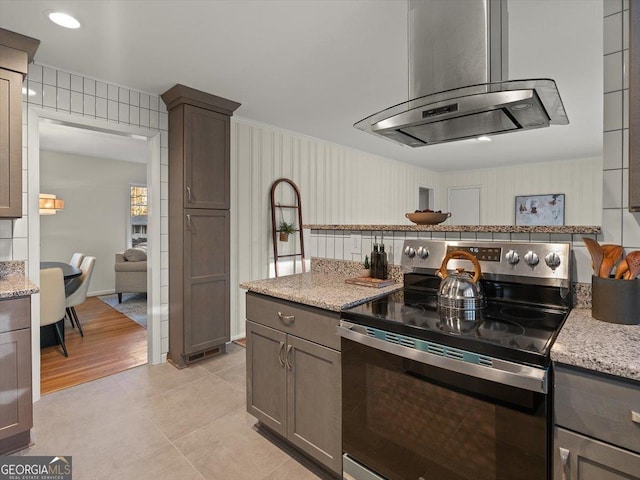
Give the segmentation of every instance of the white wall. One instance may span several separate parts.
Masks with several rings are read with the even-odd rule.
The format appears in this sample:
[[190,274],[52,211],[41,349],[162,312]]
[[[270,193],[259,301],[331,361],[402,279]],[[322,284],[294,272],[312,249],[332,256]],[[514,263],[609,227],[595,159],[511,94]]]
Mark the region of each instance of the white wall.
[[565,193],[565,225],[600,225],[602,221],[602,158],[595,158],[582,160],[561,161],[455,172],[446,172],[441,175],[439,204],[447,209],[447,188],[457,186],[480,186],[480,225],[508,225],[514,223],[515,196],[525,195]]
[[40,176],[41,192],[54,194],[65,201],[64,211],[51,215],[40,215],[41,261],[61,261],[68,262],[74,251],[97,257],[89,289],[89,295],[113,293],[115,284],[114,263],[114,254],[127,248],[128,215],[130,184],[146,184],[146,163],[126,162],[92,157],[40,151]]

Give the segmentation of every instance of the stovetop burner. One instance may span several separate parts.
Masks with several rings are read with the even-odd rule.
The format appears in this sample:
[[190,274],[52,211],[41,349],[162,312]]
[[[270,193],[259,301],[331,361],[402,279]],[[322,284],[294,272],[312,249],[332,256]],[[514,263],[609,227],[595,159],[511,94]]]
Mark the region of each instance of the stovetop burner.
[[458,321],[445,319],[438,310],[436,295],[408,291],[394,293],[352,308],[343,312],[342,316],[349,321],[396,333],[447,345],[482,354],[530,364],[546,366],[549,362],[549,349],[568,312],[564,310],[529,306],[522,306],[491,300],[475,321]]

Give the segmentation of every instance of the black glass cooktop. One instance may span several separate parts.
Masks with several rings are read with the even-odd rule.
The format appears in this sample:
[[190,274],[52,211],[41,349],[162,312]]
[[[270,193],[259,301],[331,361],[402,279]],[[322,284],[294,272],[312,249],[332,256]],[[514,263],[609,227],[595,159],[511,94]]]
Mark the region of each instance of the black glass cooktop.
[[550,361],[549,352],[552,344],[568,313],[568,309],[561,309],[519,304],[491,299],[485,308],[477,314],[476,318],[464,321],[450,320],[441,314],[437,306],[437,296],[431,293],[404,291],[400,291],[346,310],[342,312],[342,318],[354,323],[454,347],[473,352],[507,360],[541,366],[548,366]]

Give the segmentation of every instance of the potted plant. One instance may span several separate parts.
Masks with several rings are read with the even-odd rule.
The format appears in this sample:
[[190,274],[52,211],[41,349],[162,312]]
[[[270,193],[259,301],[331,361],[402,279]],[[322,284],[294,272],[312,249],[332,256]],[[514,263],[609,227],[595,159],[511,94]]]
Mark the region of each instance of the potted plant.
[[370,275],[370,264],[369,259],[367,255],[365,255],[365,259],[363,264],[363,268],[360,272],[359,278],[360,277],[369,277]]
[[279,231],[279,237],[280,241],[285,242],[287,242],[290,234],[292,234],[295,232],[295,228],[293,224],[288,223],[283,220],[280,223],[278,231]]

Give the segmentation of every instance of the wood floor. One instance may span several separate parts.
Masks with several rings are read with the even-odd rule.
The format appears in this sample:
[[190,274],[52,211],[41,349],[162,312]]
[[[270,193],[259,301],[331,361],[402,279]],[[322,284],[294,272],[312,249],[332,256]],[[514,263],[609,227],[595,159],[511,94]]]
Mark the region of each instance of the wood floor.
[[116,373],[147,363],[147,330],[129,318],[107,305],[96,297],[88,297],[85,303],[76,307],[85,337],[80,336],[77,328],[72,329],[67,319],[65,323],[66,346],[70,357],[64,357],[60,346],[52,346],[41,350],[41,394],[45,394]]

